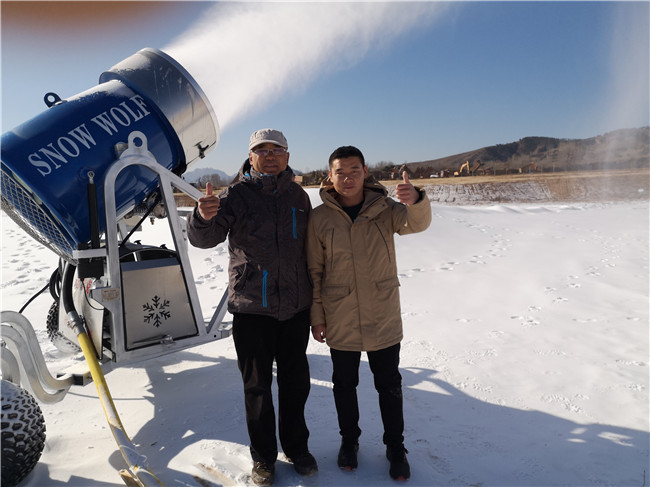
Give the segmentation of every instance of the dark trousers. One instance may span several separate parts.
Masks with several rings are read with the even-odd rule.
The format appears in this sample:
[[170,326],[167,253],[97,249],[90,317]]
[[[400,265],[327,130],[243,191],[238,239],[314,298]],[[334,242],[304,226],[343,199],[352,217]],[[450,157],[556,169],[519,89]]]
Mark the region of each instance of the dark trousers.
[[250,448],[252,459],[256,461],[275,462],[278,454],[276,435],[276,421],[272,395],[273,363],[277,364],[278,404],[278,426],[280,443],[285,454],[290,458],[307,451],[309,432],[305,422],[304,411],[310,388],[310,374],[306,351],[310,331],[308,309],[285,321],[281,321],[265,316],[235,313],[233,317],[233,337],[238,359],[238,364],[243,380],[247,426],[251,444]]
[[[399,372],[399,363],[400,343],[378,351],[367,352],[369,365],[374,377],[374,384],[379,396],[379,404],[384,431],[383,440],[384,444],[398,446],[403,444],[404,439],[403,435],[404,427],[402,390],[401,383],[402,378]],[[333,366],[333,389],[339,424],[340,432],[343,442],[357,442],[361,432],[359,425],[359,409],[356,389],[359,382],[359,368],[361,352],[330,349]]]

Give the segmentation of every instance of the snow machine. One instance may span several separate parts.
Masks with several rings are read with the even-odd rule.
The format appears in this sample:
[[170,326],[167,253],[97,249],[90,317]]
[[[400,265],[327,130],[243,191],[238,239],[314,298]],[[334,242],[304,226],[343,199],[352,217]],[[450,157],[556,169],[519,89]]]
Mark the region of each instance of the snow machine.
[[[128,466],[119,473],[127,485],[161,485],[126,434],[113,403],[103,374],[114,368],[230,336],[230,327],[221,323],[226,312],[227,290],[210,320],[204,320],[188,256],[186,225],[175,203],[174,192],[183,193],[196,201],[203,193],[180,178],[188,166],[218,145],[219,129],[211,106],[200,87],[178,62],[159,50],[148,48],[137,52],[101,75],[98,86],[64,100],[52,92],[44,96],[48,110],[2,136],[1,159],[1,209],[27,233],[59,256],[59,264],[46,286],[54,300],[47,317],[47,333],[57,348],[70,352],[83,352],[85,361],[80,369],[50,374],[30,321],[21,312],[2,311],[0,348],[2,379],[2,486],[18,485],[32,470],[41,456],[45,438],[44,419],[34,398],[43,403],[60,402],[72,386],[94,382],[112,432]],[[145,245],[130,239],[147,218],[167,218],[174,247]]]

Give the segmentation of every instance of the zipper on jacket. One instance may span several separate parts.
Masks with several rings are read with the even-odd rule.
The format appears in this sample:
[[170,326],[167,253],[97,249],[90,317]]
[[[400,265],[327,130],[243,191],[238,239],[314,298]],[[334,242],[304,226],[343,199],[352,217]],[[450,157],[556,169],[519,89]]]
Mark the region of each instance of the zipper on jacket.
[[267,284],[268,272],[267,270],[263,270],[262,281],[262,305],[263,309],[268,307],[267,296]]
[[335,230],[333,229],[332,229],[330,237],[329,247],[328,249],[330,254],[329,257],[330,267],[330,271],[333,271],[334,267],[334,250],[333,252],[334,246],[334,234]]
[[292,216],[293,234],[293,238],[295,239],[299,238],[297,236],[297,225],[296,208],[294,207],[291,208],[292,212]]

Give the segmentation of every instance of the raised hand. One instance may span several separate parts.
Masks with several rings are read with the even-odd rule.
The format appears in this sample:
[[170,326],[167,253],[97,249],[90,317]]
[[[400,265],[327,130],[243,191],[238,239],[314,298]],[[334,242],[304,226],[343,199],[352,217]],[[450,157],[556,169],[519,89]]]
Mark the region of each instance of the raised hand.
[[220,201],[218,197],[213,194],[213,189],[212,185],[209,181],[206,185],[206,194],[198,199],[198,211],[201,217],[205,220],[209,220],[213,218],[217,214],[220,205]]
[[411,205],[416,203],[419,199],[419,194],[415,187],[410,183],[408,175],[405,170],[403,173],[403,182],[396,186],[396,195],[399,202],[407,205]]

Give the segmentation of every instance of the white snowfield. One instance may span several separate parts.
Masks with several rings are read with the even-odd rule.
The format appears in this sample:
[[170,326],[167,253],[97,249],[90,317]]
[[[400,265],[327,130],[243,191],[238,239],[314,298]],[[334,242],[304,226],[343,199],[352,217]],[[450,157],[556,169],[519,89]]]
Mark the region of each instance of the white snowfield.
[[[648,201],[622,203],[473,206],[433,206],[433,221],[426,233],[396,238],[405,334],[401,356],[408,456],[413,472],[408,486],[650,486],[649,443],[649,322]],[[242,387],[231,338],[108,372],[107,381],[126,430],[161,481],[168,487],[246,484],[251,467],[244,416]],[[336,468],[339,434],[331,387],[331,367],[328,346],[312,340],[308,349],[313,386],[307,406],[311,450],[320,466],[314,477],[301,478],[281,456],[276,473],[277,486],[371,486],[394,485],[388,474],[376,393],[364,355],[359,390],[362,434],[358,470],[347,473]],[[47,423],[47,440],[41,461],[22,485],[26,487],[99,487],[123,485],[117,472],[125,466],[106,423],[93,383],[75,388],[58,404],[41,405]],[[2,214],[2,310],[17,310],[47,281],[58,260]],[[227,247],[223,244],[212,250],[189,249],[203,310],[210,316],[227,284]],[[52,299],[46,292],[24,312],[35,326],[51,371],[61,370],[84,359],[63,355],[46,339],[45,318]],[[137,237],[157,245],[167,240],[167,224],[159,220]],[[314,204],[319,204],[317,190],[308,190]]]

